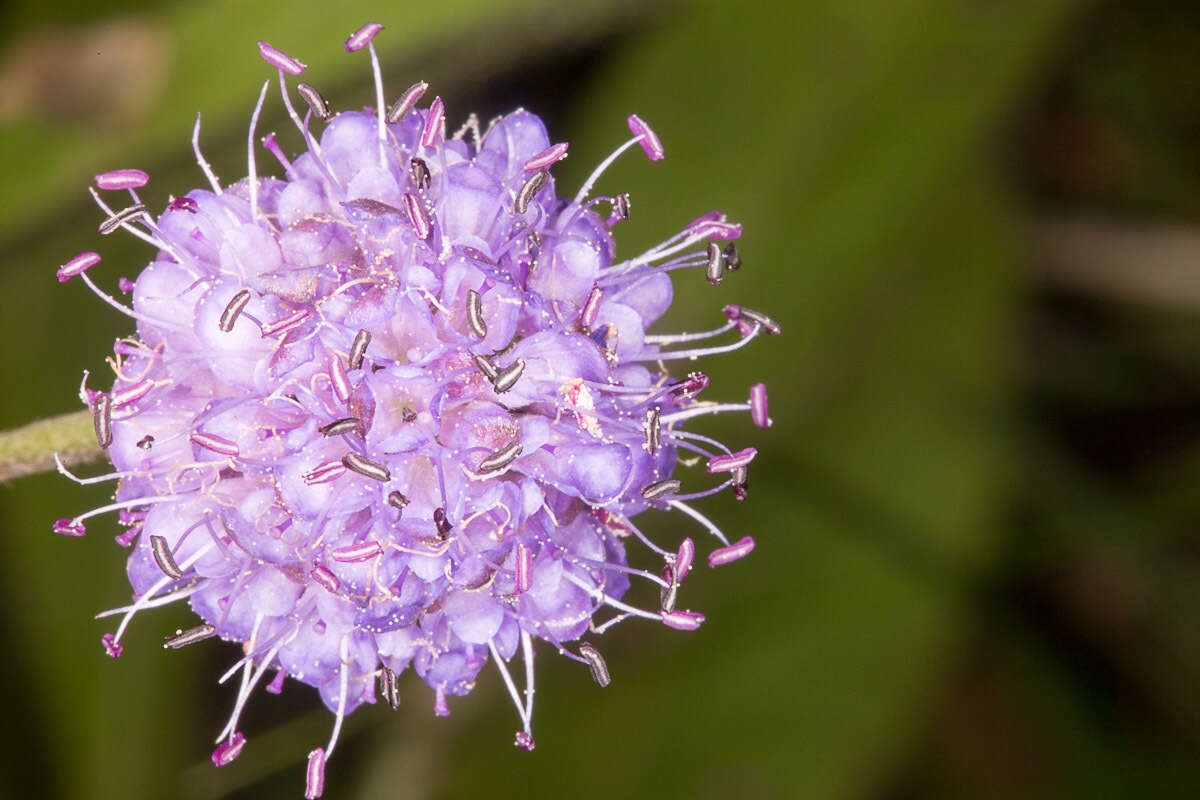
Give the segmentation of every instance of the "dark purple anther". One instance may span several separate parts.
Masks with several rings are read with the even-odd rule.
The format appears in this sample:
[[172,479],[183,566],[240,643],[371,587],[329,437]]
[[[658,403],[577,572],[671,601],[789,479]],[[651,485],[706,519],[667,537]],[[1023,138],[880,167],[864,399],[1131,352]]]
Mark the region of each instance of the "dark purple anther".
[[305,800],[315,800],[323,795],[325,775],[325,748],[318,747],[309,753],[306,774]]
[[304,475],[303,480],[306,484],[311,485],[328,482],[342,476],[347,470],[346,466],[340,461],[331,461],[320,465]]
[[660,611],[660,617],[663,623],[669,627],[683,631],[694,631],[698,629],[705,620],[705,616],[701,613],[681,610],[669,611]]
[[419,190],[423,190],[428,189],[431,184],[431,174],[427,164],[423,159],[414,157],[410,159],[410,177],[415,187]]
[[550,167],[567,156],[569,143],[561,142],[552,145],[534,156],[525,162],[523,169],[526,172],[532,172]]
[[111,425],[112,397],[107,394],[97,394],[92,408],[94,431],[98,445],[102,449],[108,448],[113,440]]
[[100,190],[124,190],[140,188],[148,183],[149,177],[146,172],[136,169],[121,169],[100,174],[95,176],[95,183]]
[[195,199],[187,196],[172,197],[168,205],[168,209],[176,211],[184,211],[194,214],[198,213],[199,207]]
[[113,633],[107,633],[102,636],[102,645],[109,656],[115,659],[120,657],[123,651],[123,645],[117,641]]
[[530,203],[534,198],[546,185],[549,179],[549,172],[542,168],[530,176],[523,184],[517,194],[514,203],[514,213],[520,215],[526,212]]
[[488,359],[481,355],[473,355],[473,361],[482,374],[490,381],[494,381],[498,374],[498,370]]
[[387,667],[382,667],[379,673],[379,686],[381,694],[392,710],[398,710],[400,703],[400,697],[398,687],[396,673]]
[[642,119],[635,114],[631,114],[627,119],[628,126],[633,135],[638,137],[640,146],[651,161],[664,159],[665,151],[659,137]]
[[535,748],[536,744],[531,734],[525,731],[517,731],[514,741],[514,745],[527,752],[531,751]]
[[101,261],[101,257],[95,252],[88,251],[77,254],[60,267],[56,274],[57,279],[61,283],[68,281],[70,278],[80,274]]
[[86,527],[82,522],[69,518],[60,518],[55,521],[53,525],[53,531],[58,534],[67,536],[78,537],[83,537],[86,533]]
[[714,567],[734,562],[748,555],[755,548],[755,543],[752,537],[746,536],[732,544],[712,551],[708,557],[708,567]]
[[612,681],[605,660],[596,648],[587,642],[581,642],[579,646],[580,654],[588,663],[589,670],[594,681],[602,688],[608,686]]
[[240,732],[235,732],[230,739],[220,744],[212,753],[212,760],[215,766],[220,767],[225,766],[232,762],[239,756],[243,749],[245,744],[245,736]]
[[768,398],[765,383],[760,382],[753,384],[750,388],[749,402],[751,407],[751,418],[754,424],[762,429],[771,426],[771,421],[768,415]]
[[408,504],[408,500],[400,491],[391,491],[386,498],[389,505],[397,509],[404,509]]
[[162,535],[151,535],[149,541],[152,555],[157,565],[164,575],[174,580],[178,580],[182,577],[183,573],[176,563],[167,540]]
[[644,445],[646,450],[650,455],[654,455],[660,447],[661,439],[660,407],[654,406],[647,409],[644,424],[644,436],[645,440]]
[[672,568],[675,582],[678,583],[682,582],[690,571],[694,560],[695,550],[695,546],[693,541],[689,536],[680,543]]
[[527,546],[519,543],[516,548],[515,561],[515,573],[516,593],[522,594],[528,591],[532,584],[533,555]]
[[115,213],[103,221],[98,228],[98,232],[102,235],[108,235],[114,232],[124,223],[130,219],[146,212],[146,205],[139,203],[123,209]]
[[707,261],[705,273],[707,281],[714,286],[719,285],[722,281],[724,266],[720,246],[714,242],[710,242],[707,247]]
[[288,74],[295,76],[301,75],[307,67],[299,61],[277,49],[265,41],[258,41],[258,47],[260,55],[266,62]]
[[204,449],[226,456],[235,457],[239,456],[239,449],[236,443],[217,435],[197,431],[190,434],[189,438],[191,442]]
[[372,336],[370,332],[360,329],[356,334],[351,346],[348,356],[348,368],[352,370],[361,368],[363,360],[366,350],[370,343]]
[[467,321],[473,332],[477,337],[482,338],[486,337],[487,331],[487,326],[482,314],[482,301],[480,295],[475,289],[468,290],[466,309],[467,309]]
[[713,474],[720,472],[728,472],[745,467],[753,460],[757,452],[756,448],[750,447],[734,453],[717,455],[709,459],[707,466],[708,473]]
[[616,222],[628,220],[630,217],[631,204],[630,195],[627,193],[620,193],[614,197],[608,223],[610,226]]
[[739,252],[735,244],[731,242],[722,250],[722,255],[725,267],[728,271],[737,271],[742,264]]
[[644,499],[653,500],[664,496],[665,495],[677,493],[681,486],[681,482],[677,479],[666,479],[648,485],[641,490],[641,494]]
[[478,472],[482,474],[496,471],[506,468],[522,454],[522,445],[518,439],[514,439],[509,444],[485,457],[480,463]]
[[690,372],[688,376],[673,387],[673,391],[681,395],[688,397],[695,397],[709,385],[709,378],[704,372]]
[[251,291],[247,289],[241,289],[231,299],[223,311],[219,319],[219,329],[224,332],[230,332],[235,324],[237,319],[250,300],[252,295]]
[[310,572],[310,577],[323,588],[332,594],[337,594],[340,587],[340,580],[325,566],[321,564],[316,564]]
[[164,649],[180,649],[187,646],[207,639],[215,635],[216,631],[214,626],[206,623],[186,630],[177,630],[175,634],[164,638]]
[[386,121],[390,124],[397,124],[405,118],[428,89],[428,84],[423,81],[419,81],[408,88],[390,108],[386,116]]
[[725,306],[723,310],[728,319],[738,323],[739,332],[743,335],[749,335],[753,330],[755,326],[761,326],[766,333],[773,335],[781,335],[781,326],[776,322],[762,313],[746,307],[733,304]]
[[447,517],[444,508],[438,507],[433,511],[433,518],[439,537],[444,539],[453,528]]
[[360,424],[360,419],[353,417],[340,418],[318,429],[324,436],[329,437],[355,432],[358,428]]
[[325,98],[312,86],[304,82],[300,82],[297,86],[297,93],[305,100],[313,114],[324,121],[332,119],[333,113],[329,104]]
[[405,193],[403,197],[408,218],[418,238],[424,241],[430,237],[431,228],[427,215],[418,198],[410,193]]
[[748,491],[748,470],[744,467],[736,469],[732,471],[732,487],[735,498],[739,501],[745,501]]
[[445,110],[443,100],[439,97],[435,97],[428,110],[425,117],[420,141],[423,148],[433,148],[445,138]]
[[384,27],[382,24],[375,22],[370,22],[365,24],[356,31],[345,41],[344,46],[347,52],[354,52],[362,49],[368,45],[371,41]]
[[493,381],[493,387],[497,393],[502,393],[507,391],[513,387],[525,369],[526,363],[522,358],[517,360],[497,372]]
[[362,476],[381,482],[387,482],[391,478],[389,470],[383,465],[368,459],[354,452],[350,452],[343,456],[341,463],[348,469]]
[[603,295],[602,291],[598,286],[594,284],[587,297],[580,312],[580,329],[585,333],[589,332],[597,319]]
[[383,549],[378,541],[369,541],[363,543],[337,548],[330,553],[330,557],[336,561],[347,563],[355,563],[370,560],[382,554]]

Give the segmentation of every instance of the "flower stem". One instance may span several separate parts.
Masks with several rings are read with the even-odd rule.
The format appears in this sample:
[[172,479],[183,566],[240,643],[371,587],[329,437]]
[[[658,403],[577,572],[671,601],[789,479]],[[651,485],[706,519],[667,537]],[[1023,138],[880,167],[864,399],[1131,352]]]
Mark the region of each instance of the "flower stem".
[[97,446],[91,413],[85,410],[36,421],[14,430],[0,432],[0,481],[55,469],[53,454],[57,452],[62,461],[69,466],[99,459],[105,453]]

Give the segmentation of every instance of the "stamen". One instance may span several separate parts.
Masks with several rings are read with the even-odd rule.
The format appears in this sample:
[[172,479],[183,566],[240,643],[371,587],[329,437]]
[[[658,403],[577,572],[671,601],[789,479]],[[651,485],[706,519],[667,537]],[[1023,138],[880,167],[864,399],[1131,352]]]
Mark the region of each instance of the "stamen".
[[[660,589],[660,608],[666,612],[674,611],[676,604],[678,595],[679,585],[678,581],[673,581],[667,586]],[[669,566],[665,569],[670,573],[671,569]]]
[[102,235],[109,235],[130,219],[147,212],[145,204],[138,203],[116,212],[103,221],[98,228],[98,232]]
[[212,624],[203,624],[186,630],[177,630],[175,635],[164,638],[164,649],[180,649],[189,645],[202,641],[215,635],[216,629]]
[[81,537],[86,535],[86,526],[80,521],[68,518],[59,518],[53,524],[53,532],[61,535]]
[[259,55],[269,64],[293,76],[299,76],[307,67],[302,63],[264,41],[258,41]]
[[519,439],[515,439],[506,446],[484,458],[480,463],[478,472],[484,474],[504,469],[519,457],[522,452],[522,446]]
[[689,537],[687,537],[681,542],[674,560],[671,565],[674,577],[676,582],[682,582],[690,571],[694,560],[695,550],[695,546],[693,540]]
[[580,655],[586,660],[593,680],[602,688],[608,686],[612,681],[605,660],[597,649],[589,643],[581,642],[579,646]]
[[750,396],[749,400],[752,420],[755,425],[761,428],[769,427],[772,423],[768,415],[768,399],[765,383],[760,382],[750,386]]
[[596,321],[601,303],[603,294],[599,286],[594,284],[585,301],[580,313],[580,329],[585,333],[589,332]]
[[732,544],[712,551],[708,557],[708,566],[713,567],[734,562],[748,555],[755,548],[755,543],[752,537],[747,536]]
[[531,158],[524,164],[523,171],[530,172],[547,168],[568,156],[567,155],[569,144],[565,142],[560,142],[552,145]]
[[661,621],[666,625],[677,630],[686,631],[694,631],[698,629],[705,620],[705,616],[701,613],[681,610],[669,611],[660,611]]
[[650,455],[654,455],[660,447],[661,441],[661,429],[660,418],[661,410],[659,406],[654,406],[647,409],[644,426],[645,444],[645,448]]
[[387,123],[396,124],[404,119],[428,89],[429,84],[423,81],[419,81],[408,88],[392,106],[388,111],[386,118]]
[[149,178],[148,174],[138,169],[121,169],[100,174],[95,176],[95,182],[97,187],[102,190],[131,190],[147,185]]
[[739,501],[743,501],[746,499],[748,487],[748,470],[744,467],[733,470],[732,477],[732,487],[735,497]]
[[536,743],[530,732],[522,730],[515,733],[514,745],[523,750],[528,752],[535,749]]
[[324,121],[329,121],[333,115],[331,108],[326,99],[312,86],[304,82],[299,82],[296,88],[297,92],[308,105],[313,114]]
[[179,580],[184,574],[175,561],[166,539],[160,535],[151,535],[149,541],[153,557],[158,567],[165,575],[173,580]]
[[620,221],[624,221],[630,219],[631,203],[629,193],[620,193],[613,198],[612,207],[608,221],[610,226]]
[[108,448],[114,440],[111,425],[112,397],[107,394],[97,394],[92,408],[94,431],[98,445],[102,449]]
[[181,211],[185,211],[191,214],[196,214],[200,211],[196,200],[188,196],[176,197],[172,196],[168,204],[169,210]]
[[90,268],[102,260],[98,253],[88,251],[77,254],[60,267],[56,274],[58,281],[62,283]]
[[219,329],[224,332],[230,332],[237,320],[239,316],[251,299],[252,294],[250,290],[246,289],[242,289],[235,294],[225,308],[220,317],[219,322]]
[[365,24],[352,34],[345,42],[344,46],[347,52],[355,52],[362,49],[372,42],[370,41],[385,27],[381,24],[376,22],[370,22]]
[[352,390],[346,370],[346,368],[340,359],[335,355],[331,358],[330,367],[330,378],[333,391],[335,396],[340,402],[345,403],[350,397]]
[[710,458],[706,468],[709,474],[714,474],[718,472],[729,472],[739,468],[744,468],[753,460],[757,452],[755,448],[749,447],[735,453],[718,455]]
[[499,373],[498,369],[486,358],[481,355],[473,355],[473,361],[482,374],[490,381],[495,381]]
[[261,336],[265,338],[289,331],[297,327],[307,319],[311,314],[310,309],[300,309],[285,317],[263,326],[261,330]]
[[736,245],[731,241],[723,250],[723,257],[725,268],[730,271],[737,271],[740,267],[742,262]]
[[309,753],[306,774],[305,800],[315,800],[323,794],[325,771],[325,751],[323,747],[318,747]]
[[109,656],[113,658],[119,658],[123,651],[123,646],[115,637],[114,633],[105,633],[102,637],[102,645]]
[[631,114],[627,119],[628,127],[637,139],[644,152],[651,161],[656,161],[664,158],[665,152],[663,146],[656,133],[639,117],[635,114]]
[[112,394],[112,402],[114,408],[121,408],[143,398],[153,390],[155,383],[149,379],[144,379]]
[[523,544],[519,543],[516,550],[515,563],[515,572],[516,590],[519,595],[528,591],[532,583],[533,558],[531,550]]
[[350,350],[348,356],[348,369],[357,369],[361,368],[365,352],[372,338],[371,333],[365,330],[360,329],[355,336]]
[[681,486],[681,482],[676,479],[668,479],[653,483],[644,487],[641,491],[641,495],[648,500],[653,500],[668,494],[672,494],[677,493]]
[[545,168],[536,172],[526,180],[519,190],[514,203],[514,213],[524,215],[530,202],[545,186],[549,179],[549,173]]
[[408,503],[407,499],[400,491],[391,491],[387,497],[387,501],[393,508],[402,509],[406,507]]
[[445,138],[445,110],[443,100],[436,96],[426,113],[420,141],[422,148],[432,148],[441,140]]
[[285,678],[288,676],[286,670],[281,668],[264,689],[269,693],[277,695],[281,694]]
[[359,544],[346,546],[333,550],[329,555],[336,561],[347,563],[355,563],[369,560],[382,554],[383,549],[378,541],[370,541]]
[[347,417],[336,420],[318,429],[324,436],[329,437],[353,432],[357,430],[361,421],[355,417]]
[[397,710],[400,705],[400,697],[397,682],[397,677],[394,671],[384,666],[379,673],[379,689],[381,694],[392,710]]
[[386,482],[391,479],[390,472],[384,465],[371,461],[356,453],[350,452],[342,457],[342,464],[347,468],[365,477],[381,482]]
[[331,481],[343,475],[346,471],[346,467],[341,461],[331,461],[323,464],[315,468],[303,476],[304,481],[308,486]]
[[232,762],[239,756],[245,745],[245,736],[240,732],[235,732],[231,738],[217,747],[212,754],[212,760],[215,766],[220,767],[225,766]]
[[444,508],[438,506],[433,513],[433,519],[437,530],[440,537],[444,539],[452,529],[452,526],[448,519]]
[[216,435],[196,431],[189,435],[190,441],[200,447],[225,456],[236,457],[240,454],[237,443]]
[[340,587],[340,580],[328,568],[321,564],[316,564],[310,572],[310,577],[317,583],[332,594],[337,594]]
[[468,323],[474,333],[481,339],[487,336],[487,327],[482,315],[482,306],[481,297],[476,290],[470,289],[467,295],[467,317]]
[[524,359],[519,359],[497,372],[493,381],[494,390],[498,393],[502,393],[512,388],[523,373],[526,365]]
[[405,206],[409,220],[418,238],[422,240],[427,240],[430,235],[431,229],[429,221],[424,209],[417,198],[410,193],[404,193]]
[[748,332],[743,327],[742,323],[759,326],[772,335],[781,335],[781,326],[766,315],[752,309],[732,304],[724,307],[724,312],[729,319],[739,323],[739,328],[745,336]]
[[707,247],[707,255],[706,278],[710,284],[715,286],[721,283],[724,265],[720,246],[714,242],[710,242]]
[[414,157],[410,159],[410,176],[415,186],[420,190],[428,189],[431,184],[431,175],[427,163],[421,158]]

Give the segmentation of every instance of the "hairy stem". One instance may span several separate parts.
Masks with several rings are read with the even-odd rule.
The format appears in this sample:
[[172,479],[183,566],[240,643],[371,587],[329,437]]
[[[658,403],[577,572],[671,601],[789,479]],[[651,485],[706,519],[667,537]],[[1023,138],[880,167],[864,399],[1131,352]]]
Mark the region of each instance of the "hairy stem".
[[0,432],[0,481],[56,469],[52,454],[57,452],[62,461],[68,466],[100,459],[105,452],[97,446],[91,413],[85,410],[33,422],[17,429]]

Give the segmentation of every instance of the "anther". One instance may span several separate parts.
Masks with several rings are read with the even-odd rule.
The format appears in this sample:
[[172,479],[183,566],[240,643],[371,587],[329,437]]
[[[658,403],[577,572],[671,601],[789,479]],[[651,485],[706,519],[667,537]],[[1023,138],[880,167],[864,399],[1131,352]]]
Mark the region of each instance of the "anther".
[[336,461],[331,461],[320,465],[309,472],[303,475],[303,481],[308,485],[313,485],[330,481],[339,477],[345,473],[347,468],[342,462]]
[[[664,611],[674,611],[678,596],[679,582],[672,579],[666,587],[660,588],[660,608]],[[671,571],[671,567],[667,567],[667,571]]]
[[344,43],[344,47],[347,52],[355,52],[362,49],[368,45],[377,33],[383,30],[383,25],[376,22],[369,22],[362,26],[352,34]]
[[581,642],[579,646],[580,655],[588,662],[589,670],[594,681],[602,688],[608,686],[612,681],[605,660],[594,646],[586,642]]
[[663,623],[669,627],[683,631],[696,631],[705,620],[703,613],[678,610],[669,611],[661,610],[660,617]]
[[188,196],[183,196],[179,197],[173,197],[168,204],[168,209],[176,211],[185,211],[192,214],[198,213],[199,209],[197,201],[193,198]]
[[740,267],[742,263],[738,249],[734,243],[730,242],[722,251],[725,268],[730,271],[737,271]]
[[95,183],[100,190],[123,190],[141,188],[148,183],[149,177],[146,172],[136,169],[121,169],[100,174],[95,176]]
[[117,641],[114,633],[106,633],[101,638],[102,644],[107,654],[114,659],[120,657],[123,651],[123,645]]
[[240,732],[235,732],[230,739],[220,744],[213,752],[211,757],[214,765],[218,767],[225,766],[233,762],[240,754],[245,744],[245,736]]
[[335,397],[341,402],[346,402],[350,397],[352,390],[346,370],[345,366],[340,359],[336,355],[331,358],[329,374],[332,388]]
[[549,179],[549,172],[545,169],[540,169],[528,178],[521,187],[517,194],[514,204],[514,213],[524,215],[530,202],[545,186]]
[[485,337],[487,333],[487,327],[482,315],[482,304],[481,297],[476,290],[470,289],[467,295],[467,317],[468,323],[474,333],[481,339]]
[[603,294],[599,286],[594,284],[584,303],[580,313],[580,328],[584,333],[588,333],[597,320]]
[[474,355],[473,360],[476,366],[485,377],[490,381],[495,381],[498,375],[498,369],[485,357],[481,355]]
[[60,283],[68,281],[72,277],[81,273],[98,263],[102,260],[98,253],[87,251],[78,254],[62,265],[56,273],[56,277]]
[[445,136],[445,110],[443,100],[436,96],[426,113],[420,140],[421,147],[432,148]]
[[755,448],[749,447],[735,453],[717,455],[709,459],[706,469],[711,474],[719,472],[730,472],[736,469],[746,467],[754,458],[757,452]]
[[394,671],[385,667],[379,672],[379,689],[381,694],[392,710],[397,710],[400,705],[400,697],[397,682],[397,677]]
[[522,730],[516,733],[514,740],[514,745],[528,752],[534,750],[536,745],[535,740],[529,732]]
[[673,387],[673,391],[678,393],[684,396],[693,398],[708,386],[710,378],[704,373],[698,371],[689,373],[685,379],[681,381]]
[[84,523],[70,518],[60,518],[53,523],[53,531],[57,534],[76,537],[81,537],[86,535],[86,527]]
[[360,424],[360,420],[354,416],[338,419],[318,429],[324,436],[329,437],[355,432]]
[[512,388],[520,377],[525,368],[525,361],[522,359],[518,359],[506,367],[498,371],[493,381],[493,387],[497,393],[502,393]]
[[743,501],[746,499],[748,490],[748,471],[746,467],[739,467],[732,470],[732,487],[735,498],[739,501]]
[[143,398],[153,390],[154,386],[154,382],[149,379],[144,379],[121,390],[112,393],[113,408],[120,408]]
[[707,249],[707,254],[706,277],[709,283],[714,286],[719,285],[722,281],[724,266],[721,250],[719,246],[715,243],[709,242]]
[[305,800],[317,800],[323,793],[325,774],[325,748],[318,747],[309,753],[306,774]]
[[431,175],[427,163],[421,158],[414,157],[410,159],[410,176],[414,185],[419,189],[428,189],[431,184]]
[[515,561],[515,575],[516,593],[522,594],[528,591],[532,585],[533,553],[526,545],[519,543],[516,548]]
[[264,41],[258,41],[259,54],[266,62],[291,75],[298,76],[307,68],[305,64],[286,54]]
[[347,361],[349,370],[359,369],[362,365],[364,355],[372,337],[368,331],[360,329],[355,336],[351,346]]
[[768,427],[772,424],[768,414],[768,399],[765,383],[760,382],[750,386],[750,394],[751,418],[754,424],[762,429]]
[[656,499],[668,494],[677,493],[681,486],[681,482],[677,479],[668,479],[649,484],[641,490],[641,494],[644,499],[651,500]]
[[308,309],[303,308],[261,327],[261,337],[268,337],[287,332],[297,327],[307,319],[313,313]]
[[403,198],[410,223],[419,239],[424,240],[429,238],[431,230],[429,221],[424,209],[417,198],[410,193],[405,193]]
[[177,630],[175,634],[164,638],[164,649],[180,649],[189,645],[202,641],[215,635],[216,629],[212,624],[203,624],[186,630]]
[[98,228],[98,232],[102,235],[108,235],[114,232],[125,222],[130,219],[146,212],[146,205],[139,203],[123,209],[115,213],[103,221]]
[[337,594],[340,588],[340,580],[328,568],[321,564],[316,564],[310,572],[310,576],[314,581],[332,594]]
[[164,574],[173,580],[181,579],[183,573],[174,560],[169,546],[165,538],[160,535],[151,535],[149,541],[152,555],[157,565]]
[[561,142],[552,145],[534,156],[524,163],[523,170],[526,172],[531,172],[549,167],[566,157],[569,145],[565,142]]
[[337,548],[330,553],[331,558],[336,561],[348,563],[355,563],[369,560],[382,554],[383,549],[378,541],[369,541],[364,543]]
[[139,440],[136,444],[137,447],[142,450],[150,450],[155,439],[152,435],[147,434]]
[[326,99],[312,86],[304,82],[300,82],[297,86],[297,91],[311,109],[313,114],[324,121],[332,119],[333,113]]
[[743,323],[760,326],[768,333],[772,335],[781,335],[781,328],[779,324],[762,313],[746,307],[732,304],[724,307],[724,312],[728,319],[739,323],[739,330],[745,335],[750,331],[743,329]]
[[500,470],[510,465],[522,452],[522,446],[519,439],[515,439],[506,446],[484,458],[480,463],[478,473],[488,473]]
[[419,81],[408,88],[390,108],[386,116],[387,123],[392,124],[398,123],[404,119],[428,89],[428,83]]
[[747,536],[734,543],[711,552],[708,557],[708,566],[714,567],[734,562],[748,555],[755,548],[755,543],[752,537]]
[[401,411],[401,418],[403,422],[408,423],[416,421],[418,417],[417,413],[409,406],[404,406]]
[[391,491],[387,497],[388,504],[394,508],[401,509],[405,508],[409,504],[407,499],[400,491]]
[[694,560],[695,550],[694,542],[690,537],[686,537],[680,544],[672,566],[675,582],[682,582],[690,571],[692,564]]
[[384,465],[371,461],[356,453],[350,452],[343,456],[341,462],[346,468],[363,476],[381,482],[387,482],[391,478],[389,470]]
[[200,447],[225,456],[235,457],[239,455],[239,449],[237,444],[220,436],[197,431],[189,434],[189,440]]
[[655,406],[647,409],[644,425],[645,445],[648,454],[654,455],[660,447],[661,441],[661,427],[660,418],[661,412],[660,407]]
[[92,410],[94,430],[98,446],[103,449],[109,447],[113,440],[111,425],[112,397],[107,394],[98,394],[94,401]]
[[438,532],[439,536],[444,539],[452,529],[453,527],[447,518],[444,508],[438,507],[433,511],[433,519]]
[[635,114],[631,114],[627,119],[628,126],[633,135],[638,138],[641,147],[649,159],[653,161],[661,160],[665,156],[665,151],[659,138],[653,130],[639,117]]
[[242,289],[235,294],[225,308],[220,317],[219,322],[219,329],[224,332],[230,332],[239,316],[251,299],[251,291],[247,289]]
[[611,216],[611,222],[624,221],[630,219],[631,202],[629,193],[620,193],[614,197],[612,205]]

